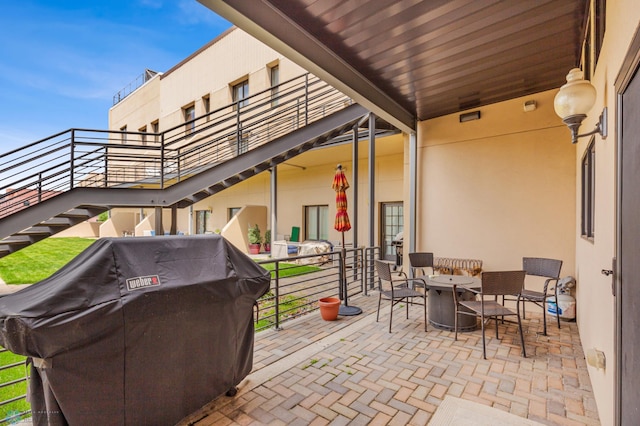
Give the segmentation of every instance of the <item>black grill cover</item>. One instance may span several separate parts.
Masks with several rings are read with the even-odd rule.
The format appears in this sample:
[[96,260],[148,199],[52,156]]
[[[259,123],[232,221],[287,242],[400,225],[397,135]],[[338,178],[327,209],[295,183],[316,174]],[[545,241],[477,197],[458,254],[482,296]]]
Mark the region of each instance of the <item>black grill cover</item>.
[[108,425],[166,425],[173,424],[237,385],[251,370],[253,359],[253,303],[269,290],[270,274],[220,236],[101,238],[67,265],[49,278],[13,294],[0,297],[0,344],[14,353],[34,357],[29,393],[35,424]]

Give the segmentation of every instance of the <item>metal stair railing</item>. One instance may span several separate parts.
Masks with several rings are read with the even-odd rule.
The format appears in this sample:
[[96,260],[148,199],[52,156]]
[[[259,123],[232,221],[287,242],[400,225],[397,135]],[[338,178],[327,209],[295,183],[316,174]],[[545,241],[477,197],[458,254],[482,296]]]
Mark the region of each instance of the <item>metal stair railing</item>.
[[70,129],[0,155],[0,220],[40,202],[77,188],[98,188],[165,189],[196,174],[243,154],[284,135],[347,107],[353,102],[349,98],[315,76],[305,74],[228,105],[159,133],[133,132],[113,130]]

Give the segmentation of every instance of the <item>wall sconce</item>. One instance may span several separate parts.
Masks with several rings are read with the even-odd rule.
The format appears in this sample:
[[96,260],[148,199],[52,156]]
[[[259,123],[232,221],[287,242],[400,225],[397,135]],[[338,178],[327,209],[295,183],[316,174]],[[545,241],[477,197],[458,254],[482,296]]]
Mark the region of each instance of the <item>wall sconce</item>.
[[583,72],[578,68],[571,69],[566,77],[567,83],[562,86],[556,95],[554,101],[554,108],[556,113],[570,129],[572,138],[572,143],[576,143],[579,137],[592,135],[598,133],[605,139],[607,135],[607,108],[605,107],[594,130],[584,134],[578,134],[579,127],[596,101],[596,91],[593,85],[587,80],[583,79]]

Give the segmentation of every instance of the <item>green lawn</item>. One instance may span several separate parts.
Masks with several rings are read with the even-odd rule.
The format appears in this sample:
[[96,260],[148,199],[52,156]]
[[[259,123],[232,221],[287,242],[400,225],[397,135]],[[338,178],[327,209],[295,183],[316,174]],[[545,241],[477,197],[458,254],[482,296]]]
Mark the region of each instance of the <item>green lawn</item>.
[[0,259],[0,277],[8,284],[31,284],[47,278],[93,243],[96,239],[92,239],[69,237],[71,238],[48,238],[11,254]]
[[[300,265],[289,263],[279,263],[279,267],[278,271],[281,278],[285,277],[301,275],[314,272],[321,270],[321,268],[314,266],[304,265]],[[259,265],[268,270],[271,271],[271,277],[274,278],[275,276],[275,263],[265,263]]]

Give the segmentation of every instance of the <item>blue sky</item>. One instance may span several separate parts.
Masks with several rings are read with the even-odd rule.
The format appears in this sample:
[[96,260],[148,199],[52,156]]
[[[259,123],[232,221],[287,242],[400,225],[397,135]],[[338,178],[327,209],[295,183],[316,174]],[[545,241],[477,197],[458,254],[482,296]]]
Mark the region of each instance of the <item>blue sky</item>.
[[106,129],[108,125],[108,111],[112,104],[113,95],[136,79],[146,68],[162,72],[166,71],[232,25],[194,0],[55,0],[24,0],[16,1],[0,0],[3,6],[0,15],[0,154],[70,128]]

